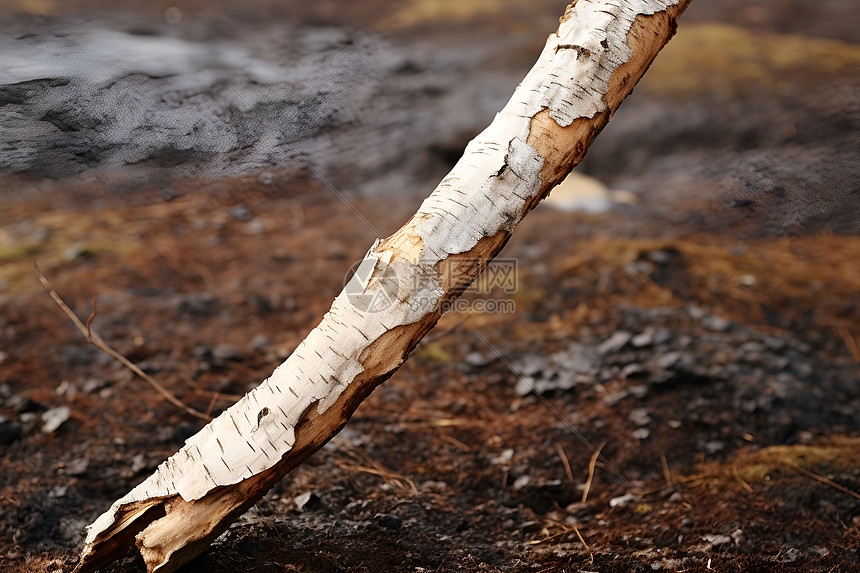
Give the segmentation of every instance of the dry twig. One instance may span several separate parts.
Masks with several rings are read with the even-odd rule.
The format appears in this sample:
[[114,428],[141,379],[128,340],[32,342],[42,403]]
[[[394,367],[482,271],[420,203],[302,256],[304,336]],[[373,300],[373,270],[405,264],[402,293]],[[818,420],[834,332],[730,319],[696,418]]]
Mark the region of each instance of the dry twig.
[[596,449],[590,459],[588,469],[588,474],[582,497],[582,503],[585,503],[593,481],[596,463],[600,456],[601,451],[605,446],[607,442],[603,442]]
[[462,451],[467,453],[471,451],[471,447],[459,440],[453,437],[443,433],[441,437],[444,441],[456,447]]
[[573,529],[580,541],[583,545],[590,555],[590,564],[593,564],[594,560],[594,555],[591,551],[589,546],[584,539],[577,527],[574,524]]
[[559,456],[564,467],[567,479],[571,482],[574,480],[571,468],[570,463],[562,447],[559,443],[556,443],[556,449]]
[[736,479],[745,490],[750,493],[754,493],[754,489],[752,487],[742,476],[737,465],[733,465],[733,473]]
[[673,485],[673,480],[666,456],[663,453],[661,456],[661,462],[664,478],[667,485]]
[[842,338],[853,359],[857,362],[860,362],[860,346],[854,336],[849,329],[843,326],[837,327],[837,332]]
[[85,325],[53,288],[48,280],[39,268],[35,260],[34,269],[42,285],[48,292],[54,301],[85,337],[88,342],[118,361],[150,385],[169,402],[190,415],[207,421],[211,420],[210,416],[186,404],[127,358],[111,347],[104,341],[98,333],[91,329],[91,325],[96,313],[96,300],[94,296],[93,310]]
[[799,473],[803,475],[835,489],[857,499],[860,499],[860,494],[845,487],[821,475],[805,469],[796,464],[788,463],[787,465]]

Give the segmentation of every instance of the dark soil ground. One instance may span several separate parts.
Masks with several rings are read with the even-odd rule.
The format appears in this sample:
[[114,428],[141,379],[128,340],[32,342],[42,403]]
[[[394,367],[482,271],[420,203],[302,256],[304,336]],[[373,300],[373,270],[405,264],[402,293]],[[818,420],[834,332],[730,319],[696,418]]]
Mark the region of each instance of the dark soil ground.
[[[742,10],[728,0],[689,13],[691,34],[659,64],[594,147],[582,169],[637,200],[591,216],[542,206],[525,220],[501,256],[516,267],[515,289],[490,288],[465,294],[463,309],[446,315],[399,372],[370,396],[343,431],[285,479],[184,572],[468,571],[859,571],[860,565],[860,225],[857,190],[857,28],[845,25],[854,3],[759,2]],[[506,30],[505,58],[484,53],[454,66],[431,59],[393,75],[389,65],[366,64],[376,75],[357,105],[349,89],[329,91],[331,105],[359,109],[351,120],[323,118],[287,145],[207,152],[204,137],[186,143],[195,153],[138,157],[110,146],[135,146],[139,130],[94,130],[105,152],[66,172],[80,142],[58,127],[54,147],[16,145],[0,181],[0,570],[69,572],[81,547],[83,529],[202,427],[84,339],[40,286],[31,269],[34,259],[79,317],[86,320],[98,300],[92,328],[189,405],[215,415],[272,372],[318,321],[374,238],[390,234],[412,214],[487,110],[503,101],[534,55],[523,46],[537,45],[561,7],[503,2],[504,10],[466,11],[453,27],[442,18],[415,40],[415,15],[432,20],[434,12],[421,1],[387,21],[392,4],[378,0],[376,12],[323,1],[309,5],[227,4],[198,34],[289,17],[297,30],[323,28],[329,51],[332,26],[380,56],[413,48],[417,58],[437,42],[443,55]],[[14,26],[54,30],[100,3],[20,2]],[[140,3],[96,22],[161,17],[166,6]],[[395,86],[397,96],[430,105],[417,119],[377,97]],[[12,164],[35,150],[56,152],[51,163]],[[105,571],[143,571],[143,563],[132,554]],[[465,106],[434,130],[426,129],[455,100]],[[309,32],[297,53],[311,60],[319,35]],[[381,145],[361,168],[360,137]],[[30,129],[12,102],[5,106],[20,134]],[[355,188],[346,205],[318,175],[339,188]],[[293,165],[297,148],[322,171]],[[336,171],[338,158],[357,166],[352,175]],[[483,89],[461,91],[471,73]],[[156,95],[160,87],[143,77],[140,88]],[[705,55],[698,67],[683,56],[690,51]],[[338,154],[320,143],[331,132]],[[213,137],[231,130],[228,116]],[[445,2],[449,22],[457,4]],[[185,15],[204,7],[184,4]]]

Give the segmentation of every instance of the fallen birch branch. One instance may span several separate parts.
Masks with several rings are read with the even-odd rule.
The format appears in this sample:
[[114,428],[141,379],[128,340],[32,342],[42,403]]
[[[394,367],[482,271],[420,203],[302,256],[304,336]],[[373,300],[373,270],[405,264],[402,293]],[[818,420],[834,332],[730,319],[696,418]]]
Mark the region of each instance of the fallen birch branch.
[[340,430],[364,398],[397,369],[456,297],[471,283],[504,246],[518,222],[569,173],[675,31],[677,20],[691,0],[577,0],[567,7],[557,32],[551,35],[537,63],[490,126],[469,143],[463,157],[409,221],[391,237],[374,243],[354,276],[323,319],[273,375],[187,441],[184,447],[92,524],[76,572],[92,571],[124,555],[135,543],[150,572],[170,572],[195,557],[272,486]]

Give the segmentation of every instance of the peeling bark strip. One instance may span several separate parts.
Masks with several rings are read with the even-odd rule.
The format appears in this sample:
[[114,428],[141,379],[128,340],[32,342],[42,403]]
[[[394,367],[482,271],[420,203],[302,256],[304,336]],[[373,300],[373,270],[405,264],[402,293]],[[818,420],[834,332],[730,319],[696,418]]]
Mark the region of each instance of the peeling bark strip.
[[374,243],[354,277],[319,324],[272,376],[186,442],[182,449],[89,526],[78,572],[91,571],[125,554],[132,542],[137,545],[150,571],[169,572],[194,558],[277,481],[341,429],[360,403],[376,386],[389,377],[440,318],[447,302],[458,296],[499,252],[520,220],[568,174],[674,32],[678,17],[692,0],[577,0],[567,8],[557,33],[551,35],[538,61],[492,124],[468,145],[462,158],[404,227],[387,239]]

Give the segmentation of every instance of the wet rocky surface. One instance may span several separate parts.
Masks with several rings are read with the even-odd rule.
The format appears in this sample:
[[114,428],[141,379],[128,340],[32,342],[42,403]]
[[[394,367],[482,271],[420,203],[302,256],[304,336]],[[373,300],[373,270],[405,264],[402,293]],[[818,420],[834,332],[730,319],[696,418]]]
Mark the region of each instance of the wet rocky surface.
[[[89,3],[72,3],[37,14],[13,11],[0,27],[0,127],[0,172],[6,192],[33,198],[77,184],[95,195],[133,195],[152,190],[172,198],[181,184],[217,191],[218,179],[244,177],[270,187],[305,174],[322,177],[345,195],[421,198],[447,172],[467,142],[489,123],[533,62],[564,3],[509,0],[491,8],[481,3],[434,4],[416,0],[402,5],[352,6],[347,4],[223,6],[217,11],[193,7],[103,8],[95,11]],[[860,52],[855,31],[844,26],[854,5],[844,2],[759,2],[747,6],[725,0],[691,7],[676,38],[589,153],[580,170],[617,189],[634,193],[647,220],[661,219],[669,229],[717,230],[728,224],[749,235],[858,231],[852,208],[857,203]]]

